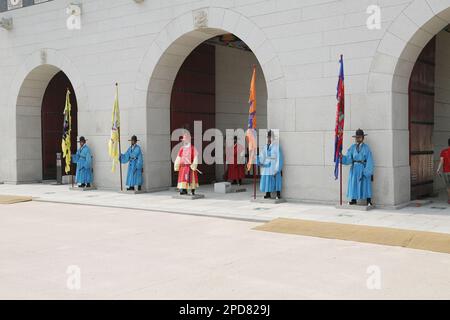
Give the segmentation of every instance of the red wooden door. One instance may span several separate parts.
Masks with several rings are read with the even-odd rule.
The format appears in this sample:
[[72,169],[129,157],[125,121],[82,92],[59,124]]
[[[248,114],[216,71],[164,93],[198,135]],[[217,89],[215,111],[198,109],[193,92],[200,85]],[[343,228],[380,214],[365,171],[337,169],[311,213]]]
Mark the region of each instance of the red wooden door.
[[72,153],[76,152],[77,128],[77,103],[75,93],[70,81],[65,74],[61,71],[54,76],[50,81],[47,87],[43,98],[41,112],[42,144],[43,180],[56,180],[56,153],[61,151],[61,144],[63,129],[65,101],[67,88],[69,88],[72,108],[72,132],[71,136],[72,144]]
[[411,190],[411,198],[415,199],[432,194],[433,190],[433,144],[432,139],[434,124],[434,107],[435,85],[435,38],[433,38],[422,51],[415,64],[411,76],[409,86],[409,121],[410,143]]
[[[201,44],[191,52],[182,65],[179,70],[174,83],[171,96],[171,132],[176,129],[181,128],[188,129],[194,138],[194,121],[202,121],[202,135],[207,129],[215,127],[215,47],[207,44]],[[212,183],[215,179],[215,165],[210,165],[200,164],[198,168],[204,175],[199,175],[199,184],[205,184]],[[176,187],[177,181],[177,173],[172,170],[172,185]],[[179,142],[171,142],[172,149]],[[203,148],[210,143],[211,142],[203,142]]]

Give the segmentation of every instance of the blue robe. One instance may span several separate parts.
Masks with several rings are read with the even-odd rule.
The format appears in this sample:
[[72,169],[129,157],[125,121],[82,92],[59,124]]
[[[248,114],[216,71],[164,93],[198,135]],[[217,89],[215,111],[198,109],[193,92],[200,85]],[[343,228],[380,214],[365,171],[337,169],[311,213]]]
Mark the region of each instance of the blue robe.
[[127,187],[142,186],[142,180],[143,159],[141,150],[140,146],[136,144],[136,145],[129,147],[126,153],[120,156],[120,162],[125,163],[129,162],[127,176],[126,185]]
[[[368,145],[362,142],[359,152],[355,143],[347,150],[347,155],[343,156],[342,161],[343,165],[351,165],[348,181],[347,197],[349,200],[356,199],[366,199],[372,197],[372,186],[371,179],[374,169],[374,164],[371,151]],[[363,163],[354,161],[364,161]]]
[[281,171],[283,167],[283,158],[281,149],[278,144],[272,144],[264,146],[261,151],[257,159],[257,163],[260,167],[261,180],[260,181],[260,188],[261,192],[272,192],[281,191],[282,187],[282,180]]
[[72,155],[72,162],[76,164],[76,184],[83,184],[92,183],[93,176],[92,173],[92,156],[89,147],[85,144],[78,149],[76,154]]

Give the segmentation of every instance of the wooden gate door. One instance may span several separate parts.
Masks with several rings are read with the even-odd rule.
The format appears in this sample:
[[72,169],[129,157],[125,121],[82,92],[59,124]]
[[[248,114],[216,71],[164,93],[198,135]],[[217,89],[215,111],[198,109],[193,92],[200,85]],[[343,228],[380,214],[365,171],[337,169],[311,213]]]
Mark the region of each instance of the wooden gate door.
[[[207,129],[215,127],[215,47],[207,44],[201,44],[191,52],[182,65],[175,79],[172,91],[170,104],[171,110],[171,132],[176,129],[180,128],[184,128],[189,130],[192,136],[192,144],[194,136],[194,121],[202,121],[202,135]],[[199,175],[199,184],[208,184],[215,181],[215,165],[210,165],[200,164],[198,168],[204,175]],[[177,186],[177,174],[172,167],[172,185]],[[171,142],[172,149],[178,142]],[[210,142],[203,142],[204,149]]]
[[63,130],[64,115],[63,114],[65,106],[66,92],[68,87],[71,93],[72,117],[72,152],[76,153],[77,127],[77,102],[74,90],[67,76],[61,71],[52,78],[47,87],[43,98],[41,112],[42,147],[43,175],[44,180],[56,180],[56,153],[61,151],[61,145]]
[[411,198],[415,199],[432,194],[433,190],[433,144],[432,139],[434,123],[435,67],[435,38],[433,38],[422,51],[414,66],[411,76],[409,86],[409,121],[410,143],[411,192]]

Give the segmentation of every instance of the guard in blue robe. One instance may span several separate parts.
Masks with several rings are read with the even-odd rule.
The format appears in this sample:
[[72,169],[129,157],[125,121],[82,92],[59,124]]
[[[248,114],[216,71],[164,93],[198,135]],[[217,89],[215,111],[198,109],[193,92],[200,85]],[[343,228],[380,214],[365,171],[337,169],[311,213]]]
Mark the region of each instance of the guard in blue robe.
[[92,157],[90,149],[86,144],[86,140],[82,135],[78,141],[80,144],[80,148],[78,149],[76,154],[72,155],[72,162],[76,164],[76,182],[78,186],[83,188],[86,187],[91,187],[93,177],[92,172]]
[[260,173],[261,177],[260,182],[260,191],[266,193],[264,197],[266,199],[271,199],[271,192],[276,192],[277,194],[276,199],[281,199],[282,179],[283,157],[281,149],[277,140],[272,143],[273,132],[269,130],[267,138],[267,145],[262,148],[259,155],[257,159],[257,163],[260,167]]
[[143,159],[142,152],[140,147],[137,143],[138,139],[134,134],[129,141],[131,141],[131,145],[128,149],[126,153],[120,155],[119,160],[121,163],[125,163],[129,162],[126,182],[127,190],[135,190],[136,185],[140,191],[141,189],[142,181],[143,181],[142,177],[143,167]]
[[371,150],[368,145],[364,143],[364,139],[365,135],[363,130],[358,129],[354,137],[356,141],[348,150],[346,155],[342,155],[342,164],[347,165],[351,165],[348,182],[347,198],[350,200],[349,205],[357,205],[357,200],[366,199],[368,206],[372,206],[372,180],[374,168],[374,163]]

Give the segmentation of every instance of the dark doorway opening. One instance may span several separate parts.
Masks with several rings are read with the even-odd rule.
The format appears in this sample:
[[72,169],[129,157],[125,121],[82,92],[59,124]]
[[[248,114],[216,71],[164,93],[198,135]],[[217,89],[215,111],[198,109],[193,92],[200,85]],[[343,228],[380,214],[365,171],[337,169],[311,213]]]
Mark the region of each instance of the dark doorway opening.
[[[215,46],[204,43],[194,49],[186,59],[180,68],[174,82],[171,95],[170,108],[170,115],[171,133],[176,129],[183,128],[189,130],[193,140],[194,134],[194,121],[202,121],[202,135],[207,130],[215,127]],[[203,174],[199,175],[199,184],[210,184],[216,180],[214,165],[208,165],[204,164],[199,164],[198,168]],[[177,186],[177,172],[174,172],[172,165],[172,186]],[[178,141],[171,141],[171,149],[180,142]],[[203,148],[207,146],[210,142],[203,142]]]
[[434,37],[425,47],[419,56],[413,68],[409,85],[409,121],[410,143],[411,200],[432,195],[433,191],[433,179],[434,175],[433,164],[434,148],[433,143],[435,88],[435,67],[436,45],[436,37]]
[[42,100],[41,117],[42,143],[42,154],[43,180],[56,180],[56,153],[61,152],[61,142],[62,138],[64,117],[63,112],[64,112],[67,88],[71,91],[70,99],[71,103],[72,126],[71,141],[72,153],[76,153],[77,129],[77,102],[74,90],[70,81],[64,72],[60,71],[51,79],[47,87]]

